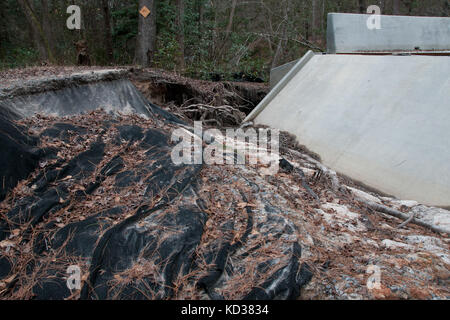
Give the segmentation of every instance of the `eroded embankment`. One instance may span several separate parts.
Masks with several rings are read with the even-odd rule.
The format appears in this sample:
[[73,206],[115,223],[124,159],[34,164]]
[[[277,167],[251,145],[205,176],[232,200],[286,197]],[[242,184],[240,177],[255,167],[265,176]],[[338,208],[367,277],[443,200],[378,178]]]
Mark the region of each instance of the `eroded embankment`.
[[[174,165],[170,157],[173,146],[169,133],[179,126],[161,118],[144,119],[135,115],[121,116],[99,111],[85,115],[59,118],[42,116],[21,120],[18,124],[39,140],[35,145],[41,152],[35,169],[10,192],[1,204],[1,234],[0,293],[3,299],[29,298],[48,299],[206,299],[224,299],[323,298],[327,299],[416,298],[448,298],[449,238],[413,224],[398,228],[402,221],[373,211],[360,200],[364,198],[407,212],[416,211],[419,219],[429,219],[437,214],[448,217],[448,212],[422,206],[416,203],[383,198],[346,187],[340,179],[341,187],[337,190],[329,174],[317,175],[323,168],[305,154],[287,150],[284,156],[290,164],[284,162],[278,174],[264,175],[260,165],[237,166],[233,165]],[[82,278],[82,290],[69,290],[66,285],[67,266],[80,266]],[[367,283],[375,271],[380,277],[379,286],[369,287]]]
[[265,96],[269,91],[268,85],[261,83],[239,82],[215,82],[192,79],[183,77],[172,73],[159,70],[145,69],[133,70],[130,74],[130,79],[149,101],[161,106],[172,113],[187,121],[196,121],[200,120],[211,125],[226,126],[235,126],[240,125],[245,116],[251,112]]
[[[39,147],[50,151],[39,159],[39,164],[27,179],[21,181],[1,204],[0,244],[2,252],[1,274],[2,298],[64,299],[69,298],[96,299],[115,299],[224,298],[249,299],[298,298],[301,288],[311,279],[311,267],[300,262],[301,246],[295,233],[295,227],[280,211],[256,212],[253,207],[252,183],[233,173],[208,172],[208,168],[201,165],[175,165],[171,159],[170,131],[176,126],[157,119],[145,120],[137,116],[109,115],[103,112],[93,112],[87,115],[66,118],[36,117],[21,121],[21,125],[40,138]],[[80,266],[82,273],[82,290],[71,292],[66,285],[66,269],[72,265]],[[275,237],[265,238],[269,230]]]
[[[0,115],[2,193],[5,198],[0,204],[0,298],[5,299],[271,299],[279,298],[336,299],[449,299],[449,233],[436,233],[413,222],[422,221],[450,230],[449,211],[427,207],[413,201],[403,201],[364,192],[346,185],[346,181],[311,157],[303,149],[292,150],[282,141],[282,154],[273,156],[274,162],[282,158],[280,172],[268,176],[262,165],[175,165],[171,158],[172,149],[171,132],[180,128],[180,120],[150,103],[132,89],[126,90],[109,92],[116,96],[115,107],[106,112],[85,110],[83,115],[12,117],[3,109]],[[373,209],[369,202],[397,210],[407,216],[414,214],[415,220],[399,227],[402,221]],[[81,290],[69,290],[66,284],[68,266],[80,267]],[[130,114],[118,113],[128,105],[132,107]],[[91,103],[86,97],[78,102]]]

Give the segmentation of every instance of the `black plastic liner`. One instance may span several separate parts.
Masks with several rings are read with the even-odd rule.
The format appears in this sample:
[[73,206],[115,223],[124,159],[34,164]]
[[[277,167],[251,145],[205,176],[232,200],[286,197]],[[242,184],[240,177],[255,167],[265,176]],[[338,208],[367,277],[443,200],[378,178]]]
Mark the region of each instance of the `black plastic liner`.
[[[26,127],[20,127],[6,117],[0,117],[2,158],[1,174],[6,182],[1,190],[3,199],[20,180],[27,178],[26,191],[15,190],[16,194],[5,199],[11,207],[3,213],[0,223],[0,241],[12,239],[19,233],[21,241],[0,258],[0,280],[9,279],[7,288],[0,293],[2,298],[65,299],[225,299],[238,295],[238,299],[294,299],[300,297],[300,289],[313,277],[309,265],[299,263],[301,247],[298,241],[282,241],[283,236],[293,236],[296,228],[284,217],[281,209],[267,207],[263,211],[247,206],[242,213],[235,201],[248,201],[245,191],[236,190],[232,212],[224,212],[225,220],[215,220],[200,192],[205,185],[221,183],[215,176],[199,179],[206,168],[201,165],[175,165],[171,159],[170,131],[176,126],[177,119],[156,107],[153,120],[140,122],[135,119],[101,113],[77,117],[79,123],[68,118],[44,120],[53,125],[41,129],[38,137],[28,136]],[[81,266],[81,291],[67,287],[67,267],[73,265]],[[269,232],[274,236],[266,242],[279,247],[278,257],[265,256],[259,241]],[[102,199],[117,194],[134,200],[122,203],[118,198],[117,205],[101,204]],[[68,150],[72,150],[88,141],[90,145],[69,159],[62,155]],[[254,284],[241,283],[241,277],[257,272]],[[43,141],[51,141],[55,146],[49,149],[40,148]],[[257,261],[257,268],[251,270],[249,261]],[[226,218],[227,214],[242,215],[237,219]],[[53,163],[38,170],[39,165],[49,161]],[[96,125],[82,125],[79,119]],[[243,188],[252,188],[251,184],[244,182]]]
[[37,138],[28,135],[26,128],[14,124],[11,120],[10,114],[0,114],[0,144],[1,148],[0,163],[0,201],[4,199],[8,191],[16,185],[19,180],[24,179],[37,167],[39,159],[43,156],[43,151],[36,147],[38,142]]

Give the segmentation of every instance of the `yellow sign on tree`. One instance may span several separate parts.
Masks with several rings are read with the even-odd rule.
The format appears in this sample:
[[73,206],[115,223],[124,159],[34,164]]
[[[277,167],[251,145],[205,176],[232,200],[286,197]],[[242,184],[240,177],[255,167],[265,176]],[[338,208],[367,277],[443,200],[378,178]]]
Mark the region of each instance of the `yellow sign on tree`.
[[146,17],[152,12],[145,6],[143,6],[140,11],[140,13],[144,18],[148,18]]

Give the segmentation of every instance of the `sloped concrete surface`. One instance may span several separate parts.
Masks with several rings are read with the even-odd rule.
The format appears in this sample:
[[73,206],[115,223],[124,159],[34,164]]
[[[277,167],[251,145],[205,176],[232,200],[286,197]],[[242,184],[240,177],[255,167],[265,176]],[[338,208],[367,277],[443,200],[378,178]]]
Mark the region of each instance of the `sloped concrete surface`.
[[290,62],[280,66],[272,69],[270,75],[270,88],[274,88],[283,77],[293,68],[298,61],[299,60],[295,60],[295,61]]
[[246,121],[254,120],[256,124],[262,124],[288,131],[296,135],[299,141],[321,156],[324,164],[341,173],[390,195],[403,199],[413,199],[426,204],[445,207],[450,206],[450,57],[408,56],[319,55],[315,55],[288,80],[283,79],[278,86],[282,87],[277,94],[270,94]]

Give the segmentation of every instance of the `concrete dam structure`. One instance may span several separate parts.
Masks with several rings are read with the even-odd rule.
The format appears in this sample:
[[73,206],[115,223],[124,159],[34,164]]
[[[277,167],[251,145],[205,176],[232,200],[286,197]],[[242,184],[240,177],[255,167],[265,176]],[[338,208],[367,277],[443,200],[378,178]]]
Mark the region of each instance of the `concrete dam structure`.
[[[435,56],[408,54],[393,55],[389,54],[315,54],[310,51],[291,68],[274,87],[269,94],[245,120],[289,131],[296,136],[299,142],[320,156],[325,164],[338,172],[384,193],[403,199],[413,199],[429,205],[450,207],[450,56]],[[359,30],[358,23],[365,23],[365,19],[357,18],[351,14],[332,14],[328,19],[342,21],[331,25],[338,26],[347,18],[347,26],[354,24],[353,30]],[[380,51],[389,51],[395,47],[395,37],[389,37],[389,32],[385,32],[385,48],[377,47]],[[416,18],[395,20],[396,16],[390,18],[406,31]],[[450,29],[450,18],[437,18],[439,32]],[[328,38],[341,39],[344,31],[330,28]],[[442,35],[439,49],[450,48],[450,38]],[[410,44],[417,46],[415,37]],[[355,52],[362,48],[355,45]],[[435,18],[426,18],[431,21]]]

